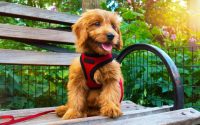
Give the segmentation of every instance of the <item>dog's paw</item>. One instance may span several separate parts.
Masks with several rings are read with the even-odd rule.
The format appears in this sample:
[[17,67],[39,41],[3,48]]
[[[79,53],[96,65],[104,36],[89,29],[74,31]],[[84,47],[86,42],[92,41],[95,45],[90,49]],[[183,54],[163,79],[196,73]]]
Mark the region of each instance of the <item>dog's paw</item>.
[[64,105],[57,107],[55,110],[55,111],[57,115],[57,116],[62,117],[66,112],[68,108],[66,105]]
[[68,109],[66,113],[63,115],[62,120],[72,119],[85,117],[87,116],[85,114],[72,109]]
[[116,118],[122,115],[124,113],[122,113],[120,108],[113,104],[114,105],[109,105],[102,107],[100,111],[101,115],[110,117],[111,118]]

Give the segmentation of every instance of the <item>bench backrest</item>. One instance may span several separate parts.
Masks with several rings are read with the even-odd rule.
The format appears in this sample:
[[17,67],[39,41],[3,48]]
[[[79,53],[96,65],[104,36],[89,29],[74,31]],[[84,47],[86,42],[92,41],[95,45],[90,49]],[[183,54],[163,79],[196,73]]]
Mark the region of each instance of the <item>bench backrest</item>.
[[71,25],[80,17],[78,16],[74,16],[59,12],[55,12],[47,10],[26,6],[5,2],[0,2],[0,16],[7,16],[11,17],[18,18],[28,19],[36,21],[42,21],[44,22],[58,24],[63,26],[62,30],[58,29],[52,29],[36,28],[23,26],[19,26],[7,24],[0,24],[0,39],[9,39],[14,40],[28,44],[32,45],[49,50],[54,52],[37,52],[21,50],[9,50],[1,49],[0,60],[0,64],[16,64],[51,65],[70,65],[71,60],[75,57],[79,55],[74,53],[69,53],[66,49],[56,46],[56,44],[66,44],[73,45],[75,40],[74,36],[70,30]]

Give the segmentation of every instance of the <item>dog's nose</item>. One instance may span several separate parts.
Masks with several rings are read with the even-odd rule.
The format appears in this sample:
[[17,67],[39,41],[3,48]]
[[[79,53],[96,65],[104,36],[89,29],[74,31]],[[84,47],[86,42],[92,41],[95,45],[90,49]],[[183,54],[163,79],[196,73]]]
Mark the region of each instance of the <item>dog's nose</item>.
[[110,33],[108,33],[107,36],[108,40],[113,40],[114,36],[114,34]]

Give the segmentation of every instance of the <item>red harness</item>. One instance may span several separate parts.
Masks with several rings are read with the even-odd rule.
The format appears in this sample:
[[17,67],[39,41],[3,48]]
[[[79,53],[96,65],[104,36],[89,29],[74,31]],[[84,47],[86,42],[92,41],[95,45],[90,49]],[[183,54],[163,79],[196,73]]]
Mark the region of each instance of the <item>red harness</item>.
[[[112,62],[113,59],[112,54],[102,55],[93,55],[85,54],[81,54],[80,60],[81,64],[84,74],[85,77],[87,81],[87,86],[91,89],[99,89],[103,86],[101,85],[96,83],[94,79],[94,74],[96,70],[105,65],[111,62]],[[122,101],[123,95],[123,84],[121,78],[119,82],[119,83],[121,91],[121,97],[120,102]]]

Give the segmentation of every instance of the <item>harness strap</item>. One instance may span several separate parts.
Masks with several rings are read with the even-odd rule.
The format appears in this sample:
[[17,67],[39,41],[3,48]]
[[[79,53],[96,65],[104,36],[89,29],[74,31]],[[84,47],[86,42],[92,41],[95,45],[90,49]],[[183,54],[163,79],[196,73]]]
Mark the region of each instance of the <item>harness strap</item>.
[[[97,84],[94,79],[94,74],[96,70],[105,65],[109,63],[113,60],[113,55],[111,54],[103,55],[91,54],[93,55],[89,54],[82,53],[80,59],[81,66],[85,77],[87,81],[86,83],[89,88],[92,89],[99,89],[103,86],[98,84]],[[121,93],[120,93],[121,95],[120,102],[122,101],[124,92],[123,83],[122,79],[121,78],[119,82]]]
[[11,120],[1,123],[0,124],[1,125],[8,125],[15,124],[16,123],[25,121],[31,119],[36,118],[43,115],[47,114],[51,112],[55,112],[55,110],[48,110],[50,111],[46,111],[39,113],[35,114],[26,116],[26,117],[15,119],[14,120],[14,116],[10,115],[6,115],[0,116],[0,119],[9,119]]
[[113,59],[112,54],[102,55],[94,55],[82,53],[80,59],[81,67],[82,67],[85,78],[87,81],[87,86],[91,89],[98,89],[102,87],[102,85],[97,84],[94,79],[94,74],[96,70],[111,62],[112,62]]

